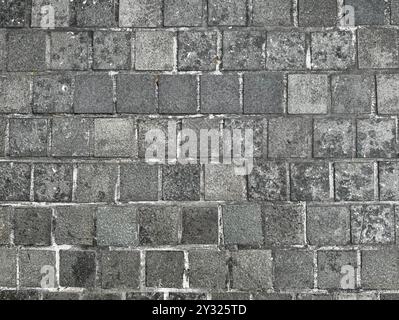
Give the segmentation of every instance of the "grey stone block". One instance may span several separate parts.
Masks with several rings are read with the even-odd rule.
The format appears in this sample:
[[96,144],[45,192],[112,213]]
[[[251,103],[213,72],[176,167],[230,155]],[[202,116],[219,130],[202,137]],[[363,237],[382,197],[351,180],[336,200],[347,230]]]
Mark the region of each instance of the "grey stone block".
[[7,201],[29,201],[30,197],[31,171],[31,165],[26,163],[12,163],[2,162],[0,165],[0,176],[2,177],[0,180],[0,200]]
[[14,221],[15,225],[14,236],[14,243],[18,245],[33,246],[49,246],[51,243],[51,209],[47,208],[14,208]]
[[20,0],[14,0],[12,1],[2,1],[0,4],[0,27],[23,27],[27,24],[26,20],[25,11],[28,5],[26,1]]
[[228,276],[228,258],[226,252],[221,251],[190,250],[189,253],[189,262],[190,268],[189,273],[190,287],[193,288],[218,289],[226,289]]
[[115,190],[117,181],[118,171],[117,165],[111,164],[78,164],[77,168],[78,172],[77,176],[76,195],[75,197],[77,202],[113,202],[115,198]]
[[345,0],[345,5],[353,6],[355,13],[355,25],[381,25],[385,24],[385,11],[389,9],[388,3],[384,1],[374,0]]
[[[52,267],[54,271],[53,275],[55,276],[56,264],[56,255],[55,251],[41,250],[21,250],[19,253],[19,282],[22,287],[37,288],[42,288],[42,282],[46,281],[45,276],[50,274],[41,271],[47,270],[48,267]],[[58,286],[56,278],[54,277],[54,283],[49,282],[45,284],[50,288],[54,288]]]
[[6,137],[7,123],[7,119],[5,118],[0,118],[0,156],[4,156],[5,154]]
[[102,113],[109,114],[114,112],[113,91],[113,84],[111,76],[108,74],[98,74],[94,75],[77,75],[75,78],[74,107],[74,113]]
[[373,167],[371,163],[335,163],[335,199],[338,201],[364,201],[373,200],[374,196],[374,188]]
[[351,239],[354,244],[395,244],[395,217],[393,208],[391,206],[375,205],[360,205],[351,207]]
[[263,69],[265,65],[264,49],[266,42],[266,33],[261,31],[225,31],[223,38],[223,70],[254,70]]
[[182,244],[218,244],[218,211],[217,207],[184,207],[182,210]]
[[161,75],[159,83],[159,107],[160,113],[169,114],[167,113],[176,114],[184,113],[189,114],[197,113],[197,77],[192,75]]
[[97,241],[98,245],[103,246],[118,246],[125,247],[138,245],[138,226],[137,211],[135,207],[104,207],[98,208],[96,219]]
[[7,44],[8,50],[7,71],[31,71],[35,72],[45,70],[46,68],[46,49],[44,44],[46,40],[46,36],[44,32],[36,31],[35,32],[29,31],[16,31],[9,31]]
[[35,201],[44,202],[70,202],[72,197],[72,181],[73,169],[71,164],[47,163],[37,163],[34,168],[34,197]]
[[313,149],[314,157],[321,158],[349,158],[352,156],[353,144],[353,136],[352,121],[345,119],[314,119],[314,129],[313,133],[314,139],[314,145]]
[[140,245],[148,245],[152,246],[167,245],[174,245],[178,244],[179,238],[178,231],[179,233],[180,210],[176,207],[160,207],[151,206],[147,207],[139,207],[139,239]]
[[31,91],[30,87],[31,83],[31,77],[26,75],[8,74],[8,75],[0,77],[0,113],[17,113],[26,114],[31,112]]
[[42,299],[45,300],[79,300],[80,298],[80,293],[72,292],[68,292],[62,291],[64,292],[54,291],[44,291],[42,294]]
[[169,292],[169,295],[168,300],[207,300],[207,294],[205,293],[187,293],[173,292]]
[[10,244],[12,228],[12,208],[8,207],[0,207],[0,245],[6,245]]
[[348,207],[331,206],[326,207],[307,207],[307,239],[309,244],[319,246],[346,245],[350,244],[350,211]]
[[95,119],[94,126],[95,137],[94,150],[94,155],[97,157],[124,157],[137,158],[136,121],[133,119],[125,119],[103,118],[101,119]]
[[203,17],[203,0],[166,0],[164,3],[164,25],[167,26],[187,26],[185,27],[201,26]]
[[262,224],[261,207],[257,205],[228,205],[223,207],[223,219],[224,241],[225,245],[244,245],[259,246],[263,245],[263,237]]
[[5,71],[7,67],[7,34],[6,30],[0,30],[0,71]]
[[116,288],[124,288],[139,289],[140,264],[140,251],[105,251],[101,253],[100,260],[101,288],[105,289]]
[[70,75],[64,74],[54,75],[38,76],[33,78],[33,113],[72,113],[73,109],[74,80]]
[[91,155],[91,146],[93,142],[94,130],[94,119],[84,118],[52,118],[52,144],[51,155],[57,157],[80,157],[78,156],[87,157]]
[[[147,162],[163,163],[164,157],[157,153],[159,148],[155,148],[157,152],[155,152],[153,147],[157,147],[160,146],[161,150],[161,154],[165,149],[165,155],[172,151],[173,151],[176,159],[176,148],[172,148],[175,150],[170,150],[169,141],[170,141],[169,136],[168,128],[171,127],[172,129],[177,127],[177,123],[176,119],[165,119],[161,118],[155,119],[148,118],[144,119],[138,119],[138,151],[140,159],[146,159]],[[171,134],[171,140],[174,134],[177,140],[177,128],[176,132]],[[152,134],[156,131],[156,135]]]
[[169,31],[162,31],[140,31],[136,32],[135,47],[136,51],[135,56],[135,70],[172,70],[174,65],[174,33]]
[[334,0],[299,0],[298,4],[299,12],[298,18],[299,22],[299,26],[304,27],[332,27],[337,25],[337,2]]
[[200,165],[187,165],[189,164],[182,165],[178,164],[176,165],[171,165],[163,166],[162,175],[162,186],[163,200],[170,201],[196,201],[200,200],[200,181],[201,169]]
[[219,62],[220,57],[217,56],[217,36],[216,32],[188,31],[178,32],[178,69],[183,71],[190,70],[204,70],[208,71],[215,70],[216,66]]
[[262,208],[264,222],[265,242],[266,246],[271,247],[280,247],[296,245],[303,245],[305,241],[304,236],[304,208],[300,205],[264,205]]
[[55,213],[55,228],[54,233],[56,245],[85,245],[89,246],[93,245],[95,233],[94,218],[94,208],[88,207],[57,207]]
[[256,26],[290,26],[293,24],[291,15],[292,9],[292,2],[289,0],[253,0],[253,19],[252,24]]
[[95,252],[93,251],[60,250],[60,286],[70,287],[91,288],[95,285],[96,270]]
[[333,75],[331,80],[332,102],[332,112],[342,114],[354,114],[371,113],[372,102],[374,91],[374,82],[373,78],[367,75],[345,74],[343,75]]
[[389,158],[396,157],[397,153],[396,132],[396,121],[393,119],[367,119],[361,120],[360,118],[357,122],[357,156],[363,158]]
[[391,3],[391,9],[390,7],[391,13],[391,24],[398,25],[399,23],[399,1],[397,0],[392,0]]
[[115,27],[116,25],[115,17],[116,5],[115,1],[111,0],[100,1],[94,0],[79,0],[74,3],[75,7],[76,17],[76,23],[78,27]]
[[132,164],[121,164],[120,185],[120,201],[154,201],[158,200],[158,167],[155,165],[151,165],[144,163],[136,163]]
[[177,251],[146,251],[146,287],[171,288],[182,288],[183,283],[184,263],[184,256],[183,252]]
[[364,28],[358,30],[358,53],[359,67],[360,69],[381,68],[398,68],[399,64],[399,54],[398,47],[392,39],[396,39],[398,36],[398,30],[378,28]]
[[242,113],[240,102],[240,84],[238,75],[202,75],[200,84],[201,92],[201,113]]
[[0,250],[0,285],[4,287],[16,287],[17,271],[17,253],[16,249],[2,248]]
[[352,32],[346,31],[336,31],[332,32],[318,32],[312,33],[311,38],[312,48],[311,53],[312,65],[312,69],[317,70],[323,70],[327,69],[340,70],[353,69],[356,65],[356,45],[355,36]]
[[306,46],[305,33],[301,32],[290,32],[272,31],[267,33],[266,58],[266,68],[270,70],[302,70],[306,68]]
[[124,0],[120,0],[119,5],[119,27],[160,27],[162,24],[162,2],[155,0],[144,0],[140,1]]
[[246,26],[247,13],[246,0],[209,0],[208,3],[208,24],[212,26]]
[[51,35],[51,53],[50,51],[51,68],[57,70],[87,70],[89,66],[89,51],[91,40],[87,32],[52,32]]
[[399,113],[399,76],[395,74],[382,74],[376,76],[377,82],[378,109],[378,114],[395,114]]
[[153,114],[157,113],[158,107],[158,102],[156,94],[157,77],[155,75],[143,74],[119,74],[117,80],[117,101],[116,108],[118,113],[148,114]]
[[9,124],[9,133],[10,137],[9,142],[9,151],[11,156],[16,157],[41,157],[47,157],[47,148],[48,124],[47,119],[10,119]]
[[119,70],[124,69],[130,69],[131,65],[131,34],[128,32],[121,32],[95,31],[93,37],[93,69],[105,70],[109,70],[115,69]]
[[[72,12],[70,2],[66,1],[54,0],[32,0],[31,25],[33,27],[46,28],[50,28],[54,27],[56,28],[69,27],[72,21]],[[49,11],[42,9],[46,6],[50,6],[54,8],[54,22],[53,26],[48,20]]]
[[330,102],[329,85],[329,80],[327,75],[319,74],[292,74],[288,76],[288,113],[293,114],[323,114],[327,113]]
[[397,201],[399,198],[399,163],[393,162],[379,162],[379,181],[380,199],[384,201]]
[[40,296],[39,295],[39,291],[31,290],[2,290],[4,291],[0,291],[0,299],[5,301],[10,300],[22,301],[23,300],[39,300]]
[[244,103],[244,114],[264,114],[283,113],[283,108],[284,92],[285,88],[284,83],[284,76],[280,73],[274,73],[254,74],[248,73],[244,75]]

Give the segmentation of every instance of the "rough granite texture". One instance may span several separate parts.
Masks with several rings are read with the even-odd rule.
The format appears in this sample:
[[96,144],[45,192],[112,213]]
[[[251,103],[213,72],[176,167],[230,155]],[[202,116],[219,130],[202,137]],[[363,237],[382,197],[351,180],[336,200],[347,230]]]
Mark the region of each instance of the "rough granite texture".
[[[398,158],[399,72],[399,0],[0,0],[0,300],[379,300],[399,300],[399,162]],[[253,160],[246,175],[236,174],[243,153],[244,129],[253,129]],[[354,18],[343,16],[344,5],[354,7]],[[203,151],[219,153],[220,164]],[[188,141],[198,142],[191,150]],[[158,157],[166,152],[165,162]]]

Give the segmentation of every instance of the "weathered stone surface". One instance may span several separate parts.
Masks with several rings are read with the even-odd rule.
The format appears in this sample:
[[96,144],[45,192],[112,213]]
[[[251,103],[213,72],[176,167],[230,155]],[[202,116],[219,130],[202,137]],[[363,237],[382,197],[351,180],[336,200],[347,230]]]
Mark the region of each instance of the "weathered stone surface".
[[17,266],[17,251],[14,249],[4,248],[0,248],[0,285],[4,287],[16,287],[17,271],[16,264]]
[[291,18],[292,6],[292,2],[289,0],[253,0],[253,19],[252,24],[258,26],[289,26],[293,24]]
[[377,78],[377,84],[378,106],[378,114],[395,114],[399,112],[399,93],[398,89],[399,83],[399,76],[395,74],[385,74],[383,75],[377,75],[376,80]]
[[0,207],[0,245],[7,245],[9,244],[11,239],[12,225],[12,220],[11,211],[12,209],[8,207]]
[[247,14],[246,1],[244,0],[210,0],[208,3],[208,23],[213,26],[244,26],[246,23]]
[[[43,280],[43,275],[42,271],[44,266],[47,267],[52,267],[56,271],[56,255],[55,251],[39,250],[21,250],[19,253],[19,282],[22,287],[41,288]],[[50,288],[54,288],[58,286],[56,278],[53,283],[50,282],[45,284]]]
[[31,78],[25,75],[10,74],[0,77],[0,113],[15,113],[26,114],[31,112],[31,93],[30,85],[31,83]]
[[379,162],[379,179],[380,199],[384,201],[397,201],[399,198],[399,163],[393,162]]
[[0,1],[0,27],[24,27],[27,23],[25,16],[25,11],[27,7],[26,1],[20,0],[14,0],[10,1]]
[[148,251],[146,254],[146,287],[173,288],[182,288],[183,283],[184,263],[184,256],[183,252],[177,251]]
[[26,163],[12,163],[2,162],[0,165],[0,176],[2,177],[0,180],[0,200],[5,201],[29,201],[30,197],[31,171],[31,165]]
[[94,287],[95,283],[96,264],[95,259],[95,252],[93,251],[60,250],[60,285],[67,287],[73,287],[90,288]]
[[76,17],[76,23],[78,27],[112,27],[116,26],[115,15],[115,2],[117,1],[111,0],[104,1],[90,0],[79,0],[74,3],[75,7]]
[[120,200],[125,202],[126,201],[154,201],[158,199],[158,167],[154,165],[151,165],[143,163],[136,163],[132,164],[121,164],[120,187]]
[[349,5],[353,7],[355,12],[355,25],[381,25],[385,24],[385,12],[389,7],[388,3],[384,1],[374,0],[345,0],[345,5]]
[[[31,27],[50,28],[57,28],[66,27],[70,26],[72,18],[72,12],[70,2],[59,0],[32,0]],[[49,11],[51,7],[54,8],[54,21],[53,23],[49,21]]]
[[299,26],[304,27],[332,27],[337,25],[337,2],[334,0],[299,0],[298,4],[299,12]]
[[178,201],[195,201],[200,199],[200,165],[187,165],[173,165],[163,166],[162,172],[163,174],[163,187],[162,185],[163,200]]
[[119,27],[158,27],[162,25],[162,3],[157,0],[131,1],[133,0],[121,0],[119,4]]
[[193,26],[201,26],[203,17],[203,0],[167,0],[164,4],[164,26],[184,26],[188,27]]
[[182,211],[182,244],[218,244],[218,212],[217,207],[184,207]]

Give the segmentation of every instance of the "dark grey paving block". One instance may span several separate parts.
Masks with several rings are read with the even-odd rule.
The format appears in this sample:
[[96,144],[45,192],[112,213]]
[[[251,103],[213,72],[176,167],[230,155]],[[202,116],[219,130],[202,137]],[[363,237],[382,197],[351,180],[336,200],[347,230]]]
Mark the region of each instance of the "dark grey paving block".
[[183,252],[177,251],[146,251],[146,287],[182,288],[183,284],[184,262],[184,256]]
[[247,17],[247,8],[245,0],[209,0],[208,3],[208,24],[214,26],[245,26]]
[[176,201],[198,201],[200,198],[200,181],[201,169],[200,165],[191,165],[187,164],[183,165],[177,164],[179,165],[171,165],[163,166],[162,171],[162,186],[163,200]]
[[[71,2],[66,1],[52,0],[32,0],[31,23],[31,27],[39,28],[56,28],[69,27],[72,22],[73,14],[71,8]],[[48,20],[49,15],[49,11],[47,6],[51,6],[54,10],[54,21],[52,22]]]
[[299,14],[298,17],[299,22],[299,26],[304,27],[332,27],[337,25],[337,1],[333,0],[299,0],[298,5]]
[[91,288],[95,286],[96,269],[95,252],[93,251],[62,250],[60,250],[60,286],[70,287]]
[[78,27],[116,27],[116,1],[110,0],[96,1],[98,0],[79,0],[74,3],[76,15],[76,23]]
[[0,1],[0,27],[24,27],[27,23],[25,14],[28,5],[26,1],[22,0],[9,0],[5,1]]
[[389,7],[388,3],[384,1],[374,0],[345,0],[343,4],[352,6],[354,8],[355,16],[355,25],[381,25],[385,24],[385,12]]
[[26,114],[31,112],[31,78],[29,75],[10,74],[0,77],[0,113],[15,113]]
[[[16,287],[17,275],[17,249],[1,248],[0,251],[0,262],[1,260],[0,267],[0,285],[4,287]],[[4,299],[4,295],[2,298],[0,294],[0,298]]]
[[31,165],[26,163],[12,163],[2,162],[0,165],[0,175],[3,179],[0,179],[0,199],[4,201],[29,201],[30,197],[31,171]]
[[[43,284],[49,288],[54,288],[58,286],[57,281],[55,277],[56,267],[56,252],[47,250],[21,250],[19,253],[19,282],[22,287],[37,288],[42,288]],[[49,282],[44,282],[46,273],[43,273],[44,270],[48,270]],[[50,280],[50,274],[53,275],[53,281]]]
[[125,202],[128,201],[154,201],[158,200],[158,166],[144,163],[136,163],[132,164],[121,164],[120,185],[120,200]]
[[218,211],[217,207],[184,207],[182,211],[182,244],[218,244]]
[[203,18],[203,0],[166,0],[164,3],[164,25],[167,26],[187,26],[185,27],[201,26]]
[[253,19],[252,24],[256,26],[293,26],[293,21],[291,16],[292,8],[292,2],[289,0],[253,0],[252,4],[253,6]]
[[162,26],[162,12],[163,4],[158,0],[146,0],[138,1],[124,0],[120,0],[119,5],[119,27],[158,27]]

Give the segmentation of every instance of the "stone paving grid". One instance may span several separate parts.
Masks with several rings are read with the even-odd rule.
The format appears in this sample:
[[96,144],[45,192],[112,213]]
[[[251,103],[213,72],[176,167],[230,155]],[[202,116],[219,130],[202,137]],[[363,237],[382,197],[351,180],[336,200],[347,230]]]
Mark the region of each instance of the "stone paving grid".
[[[399,99],[399,0],[101,0],[28,0],[0,1],[0,299],[399,299],[398,229],[399,195],[398,129]],[[247,177],[234,176],[230,165],[147,165],[144,160],[146,130],[153,128],[164,130],[168,119],[176,120],[179,128],[232,128],[247,124],[257,130],[254,171]],[[40,288],[40,268],[47,264],[56,269],[55,289]],[[340,290],[342,264],[355,267],[355,290]],[[355,7],[355,26],[341,27],[339,20],[344,4]],[[43,28],[42,5],[55,6],[55,29]]]

